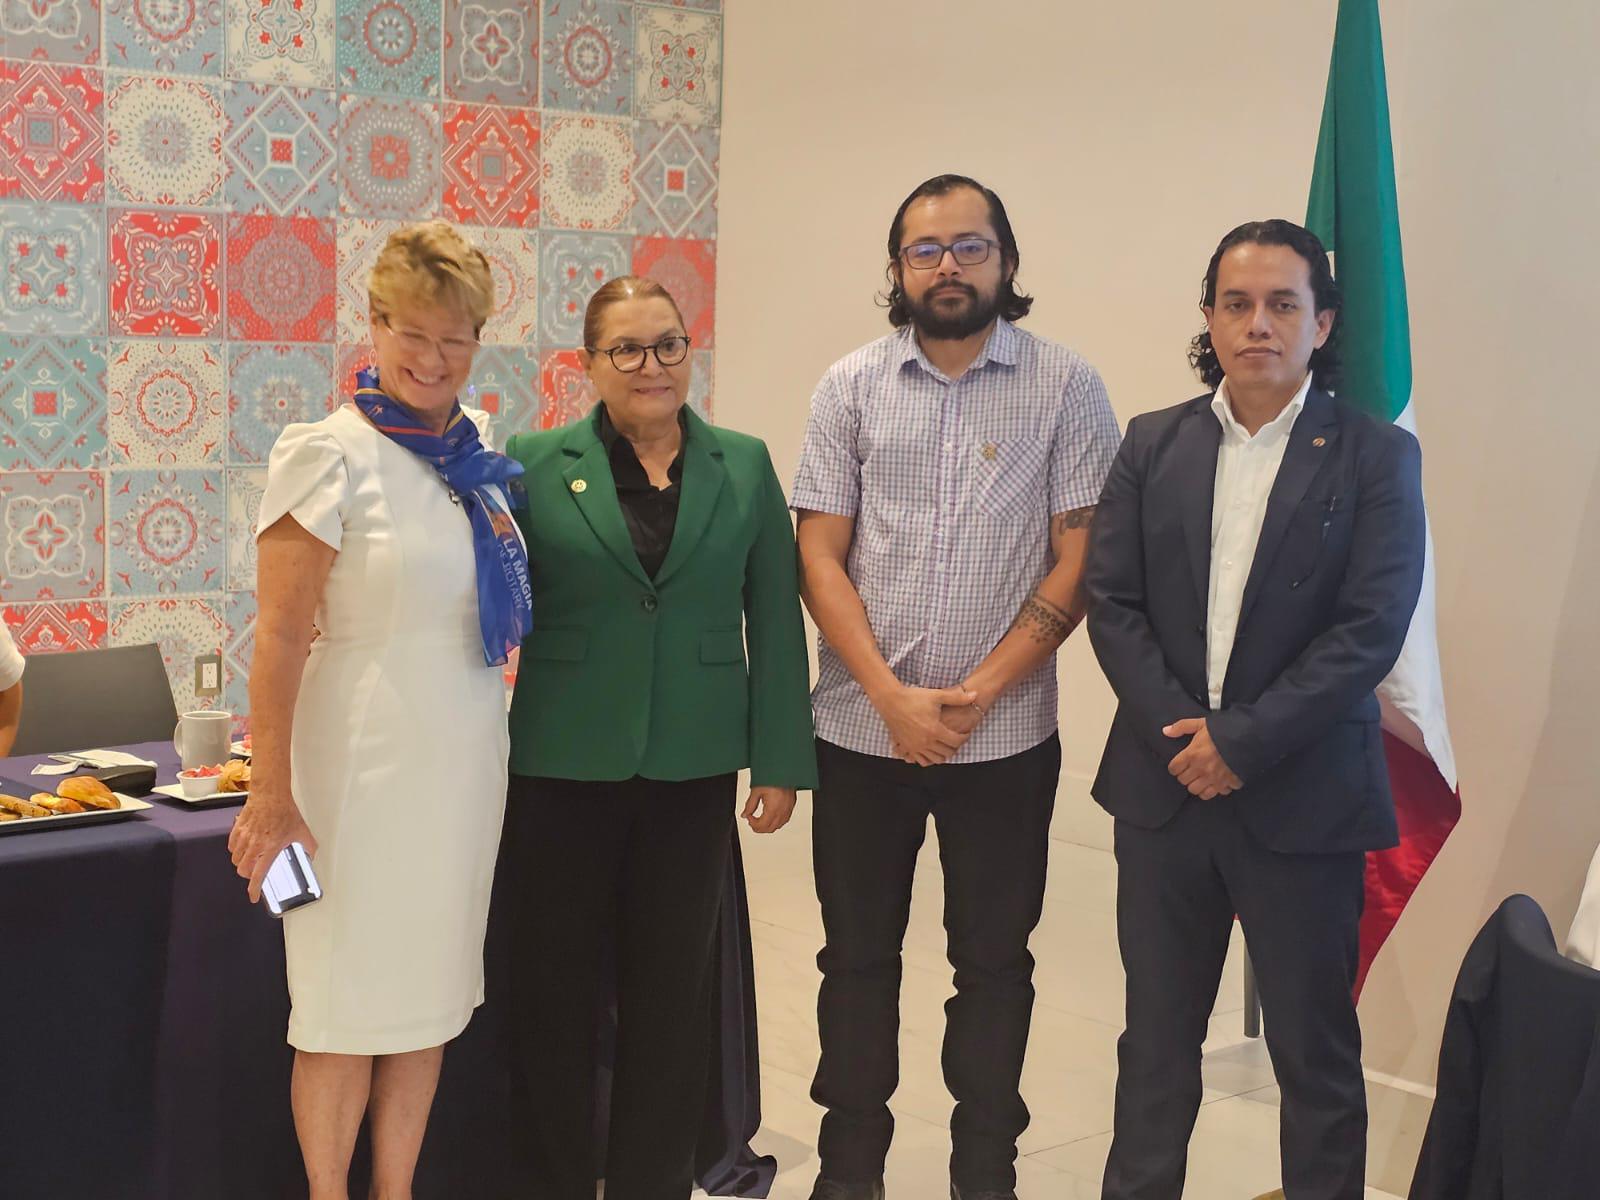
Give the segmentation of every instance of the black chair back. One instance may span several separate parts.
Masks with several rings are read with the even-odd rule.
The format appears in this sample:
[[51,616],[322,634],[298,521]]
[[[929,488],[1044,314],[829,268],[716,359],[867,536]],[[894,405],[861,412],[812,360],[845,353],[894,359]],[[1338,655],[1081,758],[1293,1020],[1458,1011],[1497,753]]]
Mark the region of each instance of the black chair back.
[[1600,971],[1562,957],[1543,911],[1529,896],[1508,897],[1475,939],[1458,976],[1442,1046],[1437,1096],[1410,1195],[1413,1200],[1591,1200],[1600,1195]]
[[152,644],[37,655],[28,658],[23,681],[23,709],[13,754],[21,756],[171,739],[178,716],[159,647]]

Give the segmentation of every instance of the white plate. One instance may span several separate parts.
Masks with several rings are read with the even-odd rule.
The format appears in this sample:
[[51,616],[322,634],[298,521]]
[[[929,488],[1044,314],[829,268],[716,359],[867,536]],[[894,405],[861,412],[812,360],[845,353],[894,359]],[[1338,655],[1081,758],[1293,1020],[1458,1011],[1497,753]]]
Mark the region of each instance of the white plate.
[[230,752],[235,756],[249,759],[252,755],[252,750],[242,741],[235,741],[230,744]]
[[196,797],[191,797],[183,792],[181,784],[176,783],[152,788],[153,792],[178,800],[186,804],[198,807],[229,802],[243,802],[248,796],[248,792],[223,792],[219,791]]
[[0,836],[31,832],[54,828],[63,828],[73,825],[91,825],[121,820],[152,807],[151,803],[120,793],[113,793],[119,800],[121,808],[110,810],[88,808],[84,813],[55,814],[44,817],[24,817],[17,820],[0,823]]

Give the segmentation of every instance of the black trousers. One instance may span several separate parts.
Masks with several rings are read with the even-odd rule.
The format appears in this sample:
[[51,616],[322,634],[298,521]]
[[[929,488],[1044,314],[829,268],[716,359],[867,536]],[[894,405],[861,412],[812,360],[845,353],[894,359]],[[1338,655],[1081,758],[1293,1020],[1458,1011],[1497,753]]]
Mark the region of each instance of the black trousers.
[[818,742],[820,785],[814,800],[814,864],[827,941],[817,960],[823,976],[818,1005],[821,1055],[811,1097],[826,1110],[818,1140],[822,1174],[830,1179],[861,1182],[881,1177],[894,1126],[888,1103],[897,1086],[901,948],[909,914],[915,865],[930,814],[937,832],[945,889],[945,927],[957,994],[948,1002],[942,1068],[954,1101],[951,1177],[965,1189],[1010,1189],[1015,1181],[1016,1140],[1030,1119],[1019,1089],[1034,996],[1029,938],[1042,913],[1050,822],[1060,765],[1060,743],[1055,735],[1027,752],[1000,760],[923,768]]
[[1273,853],[1258,842],[1240,821],[1235,799],[1187,803],[1167,826],[1152,831],[1116,821],[1118,932],[1126,979],[1126,1028],[1119,1042],[1114,1138],[1103,1181],[1103,1200],[1179,1200],[1183,1191],[1188,1143],[1202,1098],[1201,1054],[1236,913],[1241,924],[1259,985],[1268,1049],[1282,1095],[1280,1142],[1285,1200],[1361,1200],[1364,1190],[1367,1119],[1359,1026],[1352,997],[1358,957],[1358,928],[1363,905],[1364,855],[1356,851],[1321,855]]
[[[692,1189],[693,1160],[709,1064],[710,968],[733,819],[736,777],[732,774],[677,783],[635,779],[614,784],[511,776],[500,869],[509,873],[514,1069],[512,1104],[528,1200],[594,1200],[596,1178],[605,1177],[607,1200],[686,1200]],[[598,1019],[613,958],[617,1001],[617,1039],[605,1162],[597,1162],[596,1093]]]

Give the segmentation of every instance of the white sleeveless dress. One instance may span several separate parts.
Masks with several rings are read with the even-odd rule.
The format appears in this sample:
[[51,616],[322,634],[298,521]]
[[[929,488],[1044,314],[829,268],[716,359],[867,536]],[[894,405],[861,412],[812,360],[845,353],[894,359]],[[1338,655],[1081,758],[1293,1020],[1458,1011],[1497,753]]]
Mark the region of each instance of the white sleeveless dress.
[[[476,570],[468,518],[437,473],[346,406],[318,423],[288,425],[272,451],[258,525],[265,530],[286,513],[337,553],[315,616],[320,635],[311,648],[293,720],[292,791],[320,847],[313,863],[325,897],[284,917],[288,981],[293,1005],[287,1040],[302,1051],[381,1055],[439,1046],[460,1033],[483,996],[483,944],[507,781],[508,732],[502,670],[484,663],[476,599]],[[487,441],[487,415],[467,409]]]

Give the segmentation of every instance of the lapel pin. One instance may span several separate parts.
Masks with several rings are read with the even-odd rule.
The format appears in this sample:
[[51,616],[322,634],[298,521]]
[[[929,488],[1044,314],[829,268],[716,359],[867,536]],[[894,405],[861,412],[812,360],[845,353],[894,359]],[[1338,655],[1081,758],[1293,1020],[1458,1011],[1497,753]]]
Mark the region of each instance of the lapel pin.
[[1312,446],[1319,448],[1326,445],[1326,437],[1318,436],[1312,440]]
[[993,442],[983,444],[981,451],[982,456],[985,460],[994,461],[997,456],[997,447]]
[[572,481],[570,485],[570,490],[575,494],[581,494],[585,492],[587,488],[587,484],[584,479],[580,478]]

